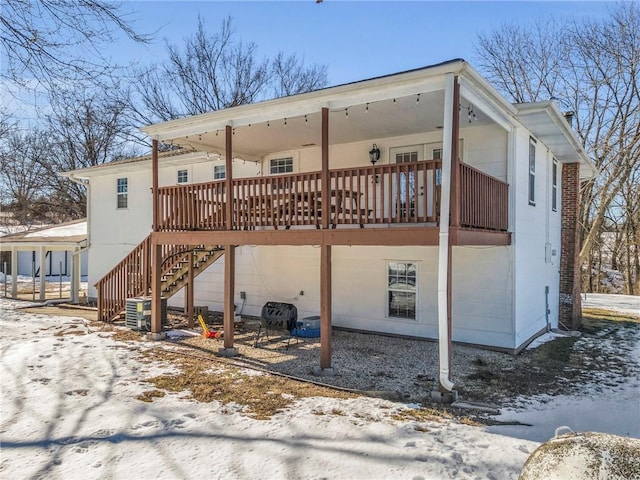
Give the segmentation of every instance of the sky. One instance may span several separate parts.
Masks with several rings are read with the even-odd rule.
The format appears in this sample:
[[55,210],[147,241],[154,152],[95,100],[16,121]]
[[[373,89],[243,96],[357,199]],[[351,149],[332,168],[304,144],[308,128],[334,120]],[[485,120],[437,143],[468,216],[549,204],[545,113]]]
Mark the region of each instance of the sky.
[[155,1],[124,2],[123,11],[131,12],[130,18],[139,32],[156,34],[154,42],[147,46],[135,45],[131,42],[115,43],[107,54],[120,63],[134,61],[139,64],[164,60],[166,52],[164,39],[178,46],[195,31],[199,14],[210,31],[217,32],[223,19],[230,15],[236,34],[245,42],[255,42],[259,56],[271,57],[280,52],[302,56],[307,64],[327,64],[329,86],[425,66],[460,57],[474,64],[474,46],[478,34],[488,32],[506,22],[529,22],[536,18],[580,18],[586,16],[597,18],[607,16],[611,2],[536,2],[502,1],[497,2],[361,1],[326,0],[318,5],[314,0],[252,2],[248,1],[223,2],[219,1]]

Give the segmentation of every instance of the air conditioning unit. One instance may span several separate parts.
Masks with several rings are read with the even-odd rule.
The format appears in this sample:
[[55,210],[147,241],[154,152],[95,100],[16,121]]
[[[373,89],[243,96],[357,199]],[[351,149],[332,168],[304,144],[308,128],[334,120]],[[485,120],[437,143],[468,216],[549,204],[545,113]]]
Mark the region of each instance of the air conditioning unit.
[[[133,330],[144,331],[151,331],[151,297],[138,297],[127,299],[126,303],[125,326]],[[167,318],[167,298],[161,298],[161,325],[164,327],[168,325]]]

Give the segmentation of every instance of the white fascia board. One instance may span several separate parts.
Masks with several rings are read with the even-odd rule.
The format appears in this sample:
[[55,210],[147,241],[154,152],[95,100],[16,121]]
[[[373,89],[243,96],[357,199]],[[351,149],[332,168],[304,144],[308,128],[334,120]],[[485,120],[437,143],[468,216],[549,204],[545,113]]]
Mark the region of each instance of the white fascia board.
[[209,132],[216,130],[223,130],[227,126],[240,126],[284,118],[291,118],[320,112],[322,108],[339,109],[362,104],[444,89],[444,73],[459,73],[464,68],[465,62],[454,62],[435,67],[353,83],[298,95],[230,108],[144,127],[140,129],[154,139],[161,141]]
[[503,101],[496,103],[494,98],[492,98],[482,89],[477,88],[477,85],[464,77],[459,78],[460,88],[460,94],[466,99],[481,110],[503,129],[508,132],[512,130],[513,126],[513,116],[517,113],[512,105],[507,103],[509,108],[504,109],[505,105]]
[[[63,177],[72,178],[89,179],[96,176],[107,175],[123,172],[136,171],[150,167],[151,163],[151,159],[146,156],[142,159],[128,162],[103,164],[96,166],[59,173],[58,175]],[[159,163],[160,167],[167,166],[203,163],[209,161],[206,152],[199,151],[163,158],[159,158]]]
[[0,245],[0,251],[11,251],[12,247],[19,251],[30,251],[44,247],[50,251],[68,251],[79,247],[86,240],[82,240],[78,242],[54,242],[50,243],[46,242],[2,242]]

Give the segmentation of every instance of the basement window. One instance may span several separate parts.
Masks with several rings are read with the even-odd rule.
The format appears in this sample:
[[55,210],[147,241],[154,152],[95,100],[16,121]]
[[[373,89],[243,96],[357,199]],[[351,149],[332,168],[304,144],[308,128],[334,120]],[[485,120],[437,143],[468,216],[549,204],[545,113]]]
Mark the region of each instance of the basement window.
[[117,209],[126,209],[128,206],[128,178],[117,178]]
[[389,261],[387,265],[387,316],[391,318],[398,318],[416,320],[417,278],[417,265],[415,262],[393,261]]

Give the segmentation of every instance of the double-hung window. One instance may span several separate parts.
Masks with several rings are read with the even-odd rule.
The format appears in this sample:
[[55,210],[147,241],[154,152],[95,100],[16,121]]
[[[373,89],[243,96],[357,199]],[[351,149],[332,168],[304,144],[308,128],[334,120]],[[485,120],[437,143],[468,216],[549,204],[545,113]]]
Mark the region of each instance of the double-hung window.
[[293,157],[287,157],[285,158],[270,159],[270,174],[273,175],[287,173],[293,173]]
[[558,171],[558,163],[556,159],[553,159],[552,166],[552,185],[551,192],[552,196],[551,201],[552,207],[552,211],[557,211],[557,193]]
[[126,209],[128,206],[128,178],[117,178],[117,209]]
[[387,265],[387,315],[391,318],[398,318],[416,320],[417,282],[417,264],[414,262],[396,261],[389,261]]
[[213,171],[213,176],[214,180],[221,180],[226,178],[226,165],[215,165]]
[[535,206],[535,174],[536,152],[536,141],[530,136],[529,145],[529,158],[528,191],[528,201],[529,205]]

